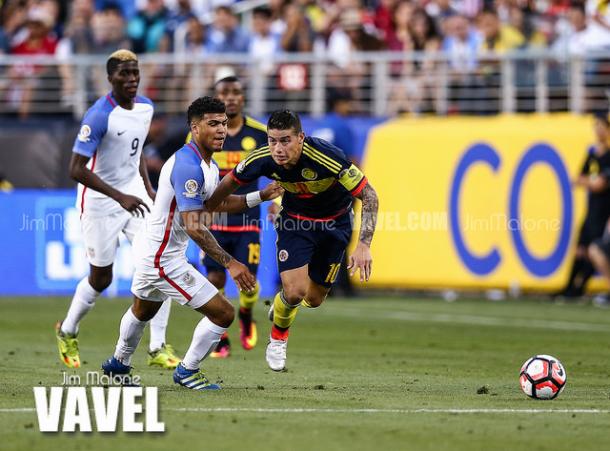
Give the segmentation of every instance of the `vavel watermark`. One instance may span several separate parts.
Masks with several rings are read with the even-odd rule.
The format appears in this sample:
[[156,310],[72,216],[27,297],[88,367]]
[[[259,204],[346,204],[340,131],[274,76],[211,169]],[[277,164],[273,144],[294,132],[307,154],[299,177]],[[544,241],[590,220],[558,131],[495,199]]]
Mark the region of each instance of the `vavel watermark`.
[[[86,372],[84,383],[80,375],[69,375],[63,372],[62,386],[33,388],[39,427],[40,432],[96,432],[165,432],[165,424],[159,420],[158,387],[146,387],[136,386],[140,381],[140,377],[135,375],[126,380],[121,376],[112,377],[95,372]],[[127,383],[135,386],[123,386]]]

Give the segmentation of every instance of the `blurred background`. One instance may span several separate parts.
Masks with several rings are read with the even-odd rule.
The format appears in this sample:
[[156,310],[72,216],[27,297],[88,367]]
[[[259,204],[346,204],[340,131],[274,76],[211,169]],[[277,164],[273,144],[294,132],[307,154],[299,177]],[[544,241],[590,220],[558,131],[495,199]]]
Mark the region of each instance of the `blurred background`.
[[[361,165],[381,197],[379,228],[373,246],[375,266],[371,287],[384,289],[485,290],[493,296],[559,290],[565,283],[587,203],[587,190],[572,186],[596,138],[590,113],[607,114],[610,71],[610,7],[606,0],[241,0],[0,0],[0,235],[3,242],[0,269],[5,277],[0,294],[70,294],[88,269],[81,238],[73,184],[66,170],[81,117],[96,99],[110,90],[105,73],[105,59],[116,48],[130,48],[140,56],[141,93],[155,101],[155,113],[145,151],[152,178],[186,137],[185,109],[194,98],[209,93],[215,80],[234,73],[246,86],[246,112],[263,121],[273,109],[288,108],[301,112],[306,132],[337,143],[356,164]],[[260,275],[264,294],[273,294],[278,277],[274,257],[274,231],[269,223],[264,232]],[[109,295],[128,294],[131,272],[130,250],[124,242],[115,267],[115,279]],[[597,279],[591,287],[605,290],[605,282]],[[190,250],[193,263],[198,261],[196,249]]]

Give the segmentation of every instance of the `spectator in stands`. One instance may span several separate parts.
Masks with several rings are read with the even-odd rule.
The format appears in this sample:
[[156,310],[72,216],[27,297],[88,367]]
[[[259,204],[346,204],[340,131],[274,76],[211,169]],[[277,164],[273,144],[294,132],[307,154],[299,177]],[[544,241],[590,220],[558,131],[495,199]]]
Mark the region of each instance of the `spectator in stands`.
[[132,48],[136,53],[155,52],[159,50],[161,41],[165,31],[168,12],[164,5],[163,0],[147,0],[144,9],[138,11],[134,17],[128,22],[127,33],[132,43]]
[[289,2],[284,5],[283,17],[287,27],[281,36],[280,43],[282,49],[286,52],[310,52],[313,48],[315,36],[313,29],[302,8],[295,2]]
[[185,32],[188,28],[189,33],[193,31],[193,27],[192,23],[187,23],[192,19],[198,20],[192,9],[190,0],[178,0],[175,8],[169,10],[165,24],[165,29],[163,37],[160,44],[160,52],[166,53],[170,53],[175,51],[174,43],[176,32],[183,27]]
[[541,48],[546,46],[547,42],[547,38],[535,25],[534,20],[534,16],[531,11],[515,6],[511,6],[509,9],[509,14],[508,25],[515,30],[519,31],[524,38],[524,47],[536,47]]
[[554,43],[552,47],[561,58],[567,55],[584,55],[589,47],[589,36],[585,8],[584,4],[576,2],[572,2],[569,7],[567,14],[570,27],[565,30]]
[[0,53],[10,53],[11,46],[13,45],[12,41],[17,32],[23,27],[26,21],[28,9],[24,3],[17,0],[6,0],[0,9]]
[[240,27],[238,20],[231,7],[222,5],[216,8],[213,25],[209,32],[206,45],[207,49],[210,53],[248,53],[250,34]]
[[393,14],[399,0],[380,0],[378,5],[374,13],[374,26],[379,32],[381,38],[387,42],[387,39],[393,34],[394,24]]
[[281,52],[280,39],[280,35],[273,32],[271,28],[272,22],[272,12],[270,8],[263,6],[254,9],[252,15],[252,35],[249,46],[249,54],[252,60],[260,64],[263,72],[268,75],[273,71],[273,57]]
[[271,26],[271,31],[276,34],[281,35],[283,34],[286,28],[286,23],[285,23],[283,14],[284,6],[287,0],[269,0],[269,7],[272,11]]
[[589,48],[592,50],[599,50],[610,49],[610,5],[607,0],[586,0],[586,11],[589,23]]
[[426,13],[434,20],[436,31],[444,35],[448,32],[445,27],[447,19],[448,19],[459,13],[453,7],[450,0],[431,0],[426,5]]
[[[27,13],[25,38],[11,49],[11,53],[15,55],[54,55],[57,45],[57,39],[51,31],[54,25],[54,19],[47,9],[37,5],[30,8]],[[46,66],[25,63],[13,65],[9,70],[8,77],[10,82],[9,89],[10,102],[17,107],[19,117],[24,119],[30,115],[31,104],[35,99],[35,91],[43,85],[45,76],[51,69]]]
[[[397,29],[396,40],[393,44],[393,50],[401,51],[407,53],[416,52],[420,55],[415,59],[406,59],[401,65],[396,67],[393,74],[396,78],[392,85],[392,94],[389,108],[391,112],[408,112],[416,114],[426,110],[430,110],[437,97],[435,90],[436,81],[434,77],[435,59],[426,58],[426,53],[436,53],[440,48],[441,42],[432,19],[422,8],[409,12],[408,7],[401,4],[401,9],[397,9],[396,21]],[[405,29],[403,20],[411,14]],[[425,102],[431,102],[428,106]],[[401,31],[397,32],[400,26]]]
[[501,53],[521,47],[525,44],[525,39],[520,31],[509,25],[501,24],[497,12],[492,9],[486,9],[481,12],[477,18],[477,22],[478,28],[483,38],[481,42],[481,50]]

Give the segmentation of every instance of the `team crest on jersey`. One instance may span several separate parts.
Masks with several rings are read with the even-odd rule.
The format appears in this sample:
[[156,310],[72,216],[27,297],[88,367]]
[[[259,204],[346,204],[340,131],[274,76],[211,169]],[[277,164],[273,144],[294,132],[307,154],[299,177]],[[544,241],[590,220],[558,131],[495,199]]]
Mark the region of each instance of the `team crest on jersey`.
[[237,173],[241,173],[244,170],[245,166],[245,160],[242,160],[236,167],[236,171]]
[[304,168],[301,173],[302,177],[308,180],[315,180],[317,177],[318,176],[316,172],[309,168]]
[[189,273],[186,273],[182,278],[183,281],[185,285],[190,286],[191,286],[194,284],[195,280],[193,276]]
[[288,252],[284,249],[281,249],[278,254],[278,258],[280,262],[286,262],[289,256]]
[[185,182],[185,190],[187,190],[183,193],[185,197],[190,198],[195,198],[199,193],[199,186],[196,180],[192,179],[190,179]]
[[242,149],[246,151],[250,151],[255,149],[256,147],[256,140],[249,136],[247,136],[242,139],[241,144]]
[[91,129],[88,124],[84,124],[81,128],[78,135],[77,139],[82,142],[87,143],[85,142],[89,142],[91,133]]

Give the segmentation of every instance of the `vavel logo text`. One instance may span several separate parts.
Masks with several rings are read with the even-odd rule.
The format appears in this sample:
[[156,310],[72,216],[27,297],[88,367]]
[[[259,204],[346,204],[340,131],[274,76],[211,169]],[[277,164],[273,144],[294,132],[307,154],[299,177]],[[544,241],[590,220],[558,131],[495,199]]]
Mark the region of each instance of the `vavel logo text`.
[[33,387],[39,427],[40,432],[74,432],[78,430],[82,432],[114,432],[118,431],[131,432],[165,432],[165,424],[159,421],[158,398],[158,387],[120,386],[112,386],[112,380],[95,372],[88,372],[86,378],[88,385],[109,385],[108,389],[102,386],[80,386],[80,375],[71,375],[68,380],[64,372],[64,387]]

